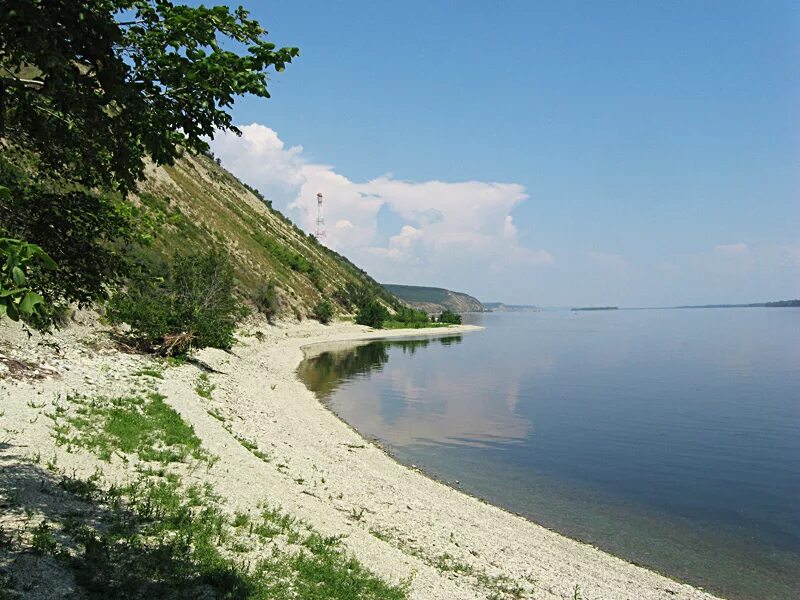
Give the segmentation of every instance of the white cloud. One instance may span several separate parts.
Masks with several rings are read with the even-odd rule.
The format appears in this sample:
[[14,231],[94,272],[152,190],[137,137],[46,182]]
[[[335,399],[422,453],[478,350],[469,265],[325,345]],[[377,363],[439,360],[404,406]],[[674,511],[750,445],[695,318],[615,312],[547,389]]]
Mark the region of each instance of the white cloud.
[[[326,222],[335,226],[328,227],[326,243],[364,266],[379,279],[447,283],[455,284],[482,269],[503,271],[520,265],[533,268],[553,263],[553,257],[547,250],[526,248],[519,241],[519,232],[511,214],[513,209],[528,198],[525,188],[520,184],[473,181],[457,182],[430,181],[418,182],[399,180],[387,174],[364,182],[354,181],[336,171],[332,166],[311,162],[305,158],[302,146],[288,147],[271,128],[255,123],[240,127],[244,135],[220,134],[212,143],[213,151],[233,173],[260,190],[307,231],[315,230],[317,211],[316,193],[323,193]],[[401,221],[400,230],[386,231],[378,224],[381,209],[390,211]]]

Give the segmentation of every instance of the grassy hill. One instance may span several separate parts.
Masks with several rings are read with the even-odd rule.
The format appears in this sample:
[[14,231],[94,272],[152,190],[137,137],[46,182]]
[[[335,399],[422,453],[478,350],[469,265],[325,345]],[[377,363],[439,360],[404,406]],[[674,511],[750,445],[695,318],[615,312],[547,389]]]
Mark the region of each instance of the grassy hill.
[[234,266],[237,285],[242,295],[252,297],[270,278],[276,283],[281,299],[281,313],[285,316],[307,317],[323,297],[329,297],[340,312],[350,312],[346,296],[340,292],[348,284],[367,288],[388,306],[397,305],[397,300],[366,273],[344,257],[320,244],[313,236],[307,235],[275,209],[254,190],[242,183],[207,156],[186,156],[171,167],[149,167],[147,180],[141,185],[137,199],[144,216],[157,223],[154,247],[161,253],[188,252],[219,244],[226,248]]
[[389,284],[383,284],[383,287],[396,297],[417,309],[432,313],[440,312],[446,309],[459,313],[468,312],[483,312],[487,310],[477,299],[464,293],[451,291],[443,288]]

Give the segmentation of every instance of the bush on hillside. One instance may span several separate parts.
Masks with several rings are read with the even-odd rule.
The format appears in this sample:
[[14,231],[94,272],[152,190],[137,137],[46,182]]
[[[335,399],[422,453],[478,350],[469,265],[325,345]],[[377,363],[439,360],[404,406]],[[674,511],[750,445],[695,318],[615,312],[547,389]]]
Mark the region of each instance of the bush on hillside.
[[455,324],[460,325],[462,322],[462,316],[448,309],[446,309],[439,315],[438,322],[442,323],[451,324]]
[[364,305],[359,308],[356,318],[356,323],[369,326],[375,328],[382,328],[384,322],[389,316],[387,311],[380,303],[373,299],[369,299]]
[[324,324],[328,324],[332,320],[334,313],[334,308],[332,303],[327,299],[323,299],[314,307],[314,318]]
[[269,323],[273,323],[274,319],[277,315],[280,308],[280,303],[276,285],[274,281],[271,279],[256,292],[253,300],[260,312],[265,315]]
[[109,318],[113,324],[127,323],[131,329],[131,337],[140,348],[164,354],[181,354],[192,348],[212,347],[229,349],[233,343],[236,323],[246,312],[240,301],[233,294],[234,280],[232,267],[226,255],[216,249],[200,254],[185,256],[174,255],[171,265],[146,268],[128,283],[127,290],[116,293],[109,305]]

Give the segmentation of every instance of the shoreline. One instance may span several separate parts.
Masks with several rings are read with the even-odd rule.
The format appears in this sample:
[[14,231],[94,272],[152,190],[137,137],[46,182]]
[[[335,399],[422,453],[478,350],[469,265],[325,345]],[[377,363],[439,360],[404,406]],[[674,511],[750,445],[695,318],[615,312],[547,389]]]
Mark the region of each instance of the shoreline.
[[[195,363],[166,368],[154,387],[194,430],[206,449],[220,458],[207,472],[193,472],[189,480],[211,483],[230,511],[254,512],[264,499],[328,535],[343,536],[343,543],[365,566],[391,582],[410,581],[411,599],[509,598],[634,600],[643,599],[711,600],[715,596],[628,562],[476,498],[397,461],[378,444],[367,439],[320,402],[298,377],[297,368],[307,353],[330,344],[346,346],[381,339],[448,336],[481,330],[469,325],[444,328],[383,331],[341,322],[326,326],[307,321],[302,323],[248,324],[231,352],[201,350],[196,357],[215,371],[202,371]],[[121,394],[135,384],[143,368],[156,362],[152,357],[123,354],[111,348],[86,351],[86,339],[97,337],[97,327],[71,328],[58,337],[64,354],[51,365],[60,376],[19,382],[0,379],[0,394],[10,396],[3,424],[29,447],[37,447],[43,455],[56,452],[66,468],[88,475],[99,465],[96,459],[81,452],[68,453],[56,447],[43,420],[33,423],[31,405],[77,389],[83,393]],[[199,397],[195,389],[201,372],[215,387],[209,399]],[[125,464],[100,463],[112,480],[125,478]],[[244,438],[259,446],[270,460],[259,458],[241,442]],[[7,329],[0,329],[1,341]]]

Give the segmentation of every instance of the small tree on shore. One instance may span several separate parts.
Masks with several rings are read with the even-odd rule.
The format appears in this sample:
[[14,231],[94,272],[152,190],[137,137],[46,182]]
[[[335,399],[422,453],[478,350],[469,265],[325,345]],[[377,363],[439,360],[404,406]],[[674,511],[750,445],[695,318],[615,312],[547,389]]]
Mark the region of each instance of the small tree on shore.
[[462,316],[448,309],[446,309],[439,315],[438,322],[448,324],[455,324],[459,325],[462,324]]
[[364,303],[359,309],[356,319],[356,324],[366,325],[375,328],[383,328],[383,322],[388,318],[388,313],[384,307],[380,303],[373,299]]

